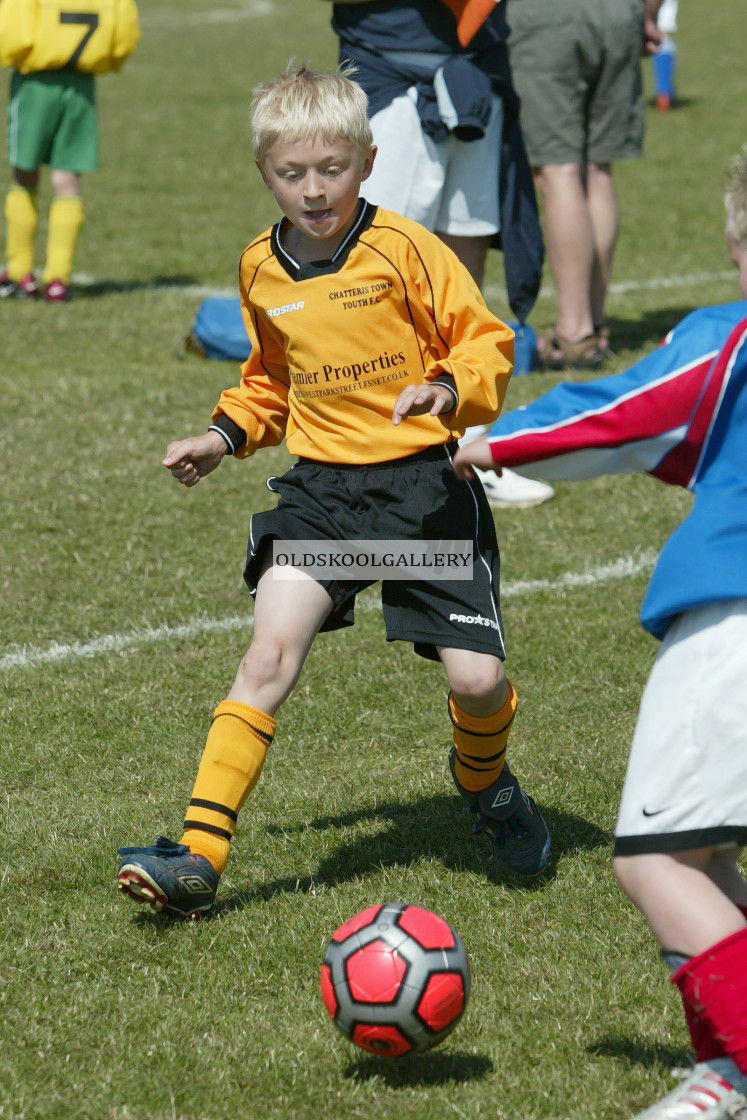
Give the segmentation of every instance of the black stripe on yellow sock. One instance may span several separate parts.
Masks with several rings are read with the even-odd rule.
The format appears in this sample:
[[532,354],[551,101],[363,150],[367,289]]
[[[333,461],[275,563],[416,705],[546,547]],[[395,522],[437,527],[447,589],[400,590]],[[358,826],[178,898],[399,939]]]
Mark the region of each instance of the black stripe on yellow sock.
[[192,806],[208,809],[226,816],[235,822],[239,819],[236,812],[227,806],[216,802],[200,798],[192,797],[189,803]]
[[[459,754],[459,761],[466,768],[474,770],[481,770],[495,765],[506,754],[506,747],[494,755],[486,758],[475,756]],[[464,759],[470,759],[474,762],[483,764],[478,766],[472,766]]]
[[261,730],[251,723],[246,723],[251,729],[260,739],[268,744],[268,747],[273,741],[273,736]]
[[448,708],[453,730],[454,745],[456,749],[453,768],[455,780],[469,792],[478,792],[487,788],[499,778],[505,763],[505,753],[517,706],[516,692],[507,680],[508,694],[505,702],[497,712],[487,716],[477,716],[462,709],[450,691],[448,699]]
[[189,829],[206,832],[226,840],[229,842],[232,840],[232,834],[228,831],[219,827],[203,822],[186,819],[183,823],[183,827],[186,832]]
[[513,712],[506,724],[494,731],[486,732],[479,732],[462,727],[454,718],[449,707],[449,713],[452,725],[465,735],[469,735],[475,737],[489,737],[502,734],[510,728],[514,720],[515,714]]

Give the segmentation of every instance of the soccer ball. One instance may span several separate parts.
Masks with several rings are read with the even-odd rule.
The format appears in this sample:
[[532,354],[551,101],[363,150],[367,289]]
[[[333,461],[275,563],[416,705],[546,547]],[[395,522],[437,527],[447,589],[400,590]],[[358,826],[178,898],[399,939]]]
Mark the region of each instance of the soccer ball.
[[336,930],[327,948],[321,970],[321,991],[329,1015],[344,1036],[365,1050],[388,1057],[426,1050],[440,1043],[456,1025],[468,1001],[471,979],[469,960],[459,936],[447,921],[429,910],[403,903],[370,906],[352,917]]

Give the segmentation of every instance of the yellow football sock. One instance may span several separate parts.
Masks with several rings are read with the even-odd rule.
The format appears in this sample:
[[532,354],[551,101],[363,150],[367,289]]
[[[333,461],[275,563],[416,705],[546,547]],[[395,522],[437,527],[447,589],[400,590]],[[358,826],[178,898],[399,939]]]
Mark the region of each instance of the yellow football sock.
[[276,728],[275,719],[242,702],[226,699],[217,706],[199,766],[181,841],[193,851],[205,856],[220,875],[228,862],[229,850],[239,811],[258,780]]
[[5,214],[7,233],[7,271],[10,278],[18,283],[33,269],[33,250],[38,218],[37,203],[37,193],[14,183],[6,194]]
[[469,792],[478,792],[490,786],[500,775],[504,765],[507,742],[517,707],[517,695],[512,685],[508,681],[509,695],[503,707],[495,713],[486,717],[477,717],[465,712],[449,693],[449,709],[453,727],[453,736],[456,749],[455,771],[458,782]]
[[46,261],[42,279],[45,284],[57,279],[68,285],[72,269],[75,249],[79,232],[84,219],[82,198],[76,195],[59,195],[54,198],[50,206]]

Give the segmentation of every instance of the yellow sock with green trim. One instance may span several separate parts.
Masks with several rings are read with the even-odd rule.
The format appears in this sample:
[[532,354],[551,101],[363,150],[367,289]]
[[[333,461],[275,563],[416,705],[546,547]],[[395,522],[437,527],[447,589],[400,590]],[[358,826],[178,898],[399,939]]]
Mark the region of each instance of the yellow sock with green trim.
[[259,710],[239,701],[226,699],[217,706],[200,763],[180,842],[189,846],[191,850],[205,856],[220,875],[227,865],[231,841],[240,809],[259,779],[268,749],[276,729],[275,720]]
[[18,283],[33,269],[34,240],[38,222],[37,193],[14,183],[7,192],[5,204],[5,215],[7,234],[7,260],[6,267],[9,277]]
[[503,707],[495,713],[486,717],[476,717],[463,710],[454,699],[453,695],[449,693],[449,710],[453,726],[453,736],[456,749],[455,774],[461,786],[469,792],[479,792],[491,785],[500,775],[503,768],[508,738],[517,707],[517,695],[512,685],[508,681],[509,695]]
[[72,270],[74,254],[79,232],[84,219],[82,197],[75,195],[68,196],[60,195],[54,198],[50,206],[46,261],[42,279],[44,284],[59,280],[68,285]]

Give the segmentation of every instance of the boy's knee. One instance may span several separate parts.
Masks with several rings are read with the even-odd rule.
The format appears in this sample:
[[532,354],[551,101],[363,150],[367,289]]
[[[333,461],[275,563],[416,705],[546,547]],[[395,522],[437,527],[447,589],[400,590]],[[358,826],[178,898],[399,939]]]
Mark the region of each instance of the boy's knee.
[[256,685],[262,685],[276,679],[280,676],[283,659],[283,646],[281,642],[275,639],[261,639],[254,641],[242,659],[239,668],[239,674],[247,682]]
[[492,701],[500,708],[508,696],[508,686],[501,661],[497,658],[478,654],[474,659],[465,660],[464,665],[449,674],[451,691],[457,702],[464,706],[481,702]]
[[64,170],[52,169],[50,176],[51,185],[54,194],[64,196],[76,196],[80,194],[80,184],[81,178],[78,173]]

